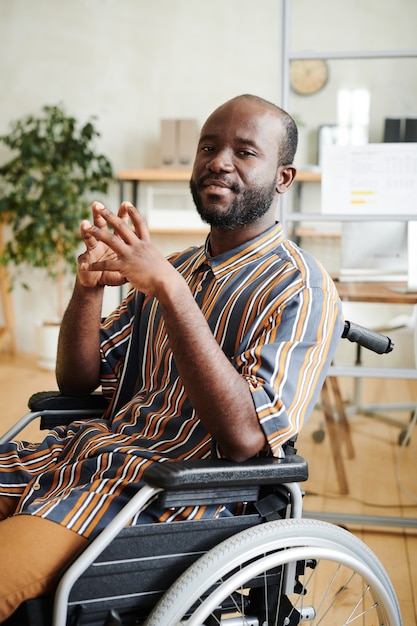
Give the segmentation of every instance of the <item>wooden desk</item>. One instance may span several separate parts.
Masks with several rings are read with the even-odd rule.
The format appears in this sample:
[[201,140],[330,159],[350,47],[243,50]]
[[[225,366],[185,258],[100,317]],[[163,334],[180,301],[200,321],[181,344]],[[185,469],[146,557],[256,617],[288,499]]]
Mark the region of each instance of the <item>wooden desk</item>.
[[[146,169],[126,169],[119,172],[117,177],[119,181],[142,182],[189,182],[191,175],[191,169],[180,169],[160,168]],[[321,182],[321,173],[314,171],[297,171],[296,181],[301,182]]]
[[370,282],[342,281],[335,279],[335,283],[341,300],[354,302],[373,303],[402,304],[417,304],[417,292],[406,292],[406,282]]

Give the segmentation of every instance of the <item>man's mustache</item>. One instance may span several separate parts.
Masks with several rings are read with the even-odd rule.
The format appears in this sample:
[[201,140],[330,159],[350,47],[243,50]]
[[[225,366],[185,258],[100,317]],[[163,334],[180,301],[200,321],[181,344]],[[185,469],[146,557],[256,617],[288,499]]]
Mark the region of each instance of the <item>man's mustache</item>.
[[213,173],[204,175],[200,178],[198,183],[199,189],[203,186],[206,181],[218,181],[224,185],[225,187],[230,188],[233,192],[238,193],[240,189],[239,185],[235,182],[231,180],[226,176],[219,174],[211,174]]

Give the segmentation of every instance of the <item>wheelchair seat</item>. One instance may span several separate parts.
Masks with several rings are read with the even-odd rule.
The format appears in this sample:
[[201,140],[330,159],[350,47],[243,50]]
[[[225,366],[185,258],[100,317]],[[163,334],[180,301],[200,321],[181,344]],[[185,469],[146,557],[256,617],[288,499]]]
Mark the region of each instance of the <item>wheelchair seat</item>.
[[[221,542],[268,519],[283,517],[291,501],[287,483],[296,483],[307,480],[308,470],[306,461],[294,453],[282,459],[270,458],[258,458],[239,464],[221,460],[174,461],[152,466],[145,472],[144,479],[149,487],[148,500],[158,495],[161,506],[165,508],[204,504],[217,504],[245,502],[247,512],[241,515],[210,519],[148,524],[126,527],[121,520],[112,538],[105,537],[108,527],[89,546],[99,545],[94,551],[98,553],[84,571],[82,564],[66,600],[61,601],[66,615],[62,617],[60,607],[54,623],[61,624],[100,626],[114,624],[130,625],[142,623],[165,592],[192,563]],[[43,597],[25,602],[4,624],[8,626],[49,626],[53,619],[53,597]],[[30,405],[34,413],[43,409],[42,426],[49,427],[57,421],[56,406],[68,406],[68,398],[42,393],[31,399]],[[297,516],[301,511],[300,500],[294,505]],[[99,404],[101,400],[89,400]]]

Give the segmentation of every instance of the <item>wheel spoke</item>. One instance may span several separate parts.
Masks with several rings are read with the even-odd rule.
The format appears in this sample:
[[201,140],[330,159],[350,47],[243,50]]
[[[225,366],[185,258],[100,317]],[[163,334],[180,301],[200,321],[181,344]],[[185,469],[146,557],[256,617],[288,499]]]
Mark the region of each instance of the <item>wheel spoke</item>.
[[[366,546],[351,534],[331,525],[311,520],[285,520],[261,525],[227,540],[205,555],[180,578],[153,613],[147,626],[176,626],[180,623],[189,626],[213,625],[236,626],[278,626],[307,623],[311,626],[342,626],[371,624],[375,626],[401,626],[401,618],[393,589],[381,564]],[[296,578],[284,579],[283,570],[287,565]],[[289,595],[283,595],[284,588]]]

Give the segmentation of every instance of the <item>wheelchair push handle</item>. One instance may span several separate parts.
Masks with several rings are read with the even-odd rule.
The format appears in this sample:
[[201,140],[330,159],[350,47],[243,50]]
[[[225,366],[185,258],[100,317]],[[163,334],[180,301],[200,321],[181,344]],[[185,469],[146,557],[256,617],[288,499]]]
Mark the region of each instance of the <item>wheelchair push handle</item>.
[[394,344],[390,338],[380,333],[354,323],[349,321],[345,321],[344,328],[342,335],[342,338],[346,338],[350,341],[358,344],[378,354],[385,354],[390,352],[393,350]]

